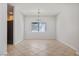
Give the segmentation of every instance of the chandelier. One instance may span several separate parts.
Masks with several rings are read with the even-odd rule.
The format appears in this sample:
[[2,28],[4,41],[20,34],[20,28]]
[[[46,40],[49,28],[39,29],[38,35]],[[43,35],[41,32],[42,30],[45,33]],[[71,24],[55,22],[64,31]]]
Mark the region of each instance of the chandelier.
[[37,18],[38,16],[38,20],[36,21],[40,22],[40,10],[39,8],[37,14],[38,14]]

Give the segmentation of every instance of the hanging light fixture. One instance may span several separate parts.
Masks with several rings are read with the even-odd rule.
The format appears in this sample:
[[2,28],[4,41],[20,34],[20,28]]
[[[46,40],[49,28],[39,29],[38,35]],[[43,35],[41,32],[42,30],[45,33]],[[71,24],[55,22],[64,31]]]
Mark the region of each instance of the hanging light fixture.
[[40,9],[38,9],[38,22],[40,22]]

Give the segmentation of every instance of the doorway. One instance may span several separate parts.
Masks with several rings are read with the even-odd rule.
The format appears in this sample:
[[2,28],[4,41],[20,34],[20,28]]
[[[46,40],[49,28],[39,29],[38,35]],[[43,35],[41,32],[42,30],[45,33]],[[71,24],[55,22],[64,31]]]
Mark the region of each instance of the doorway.
[[10,4],[7,4],[7,44],[13,44],[13,11],[14,7]]

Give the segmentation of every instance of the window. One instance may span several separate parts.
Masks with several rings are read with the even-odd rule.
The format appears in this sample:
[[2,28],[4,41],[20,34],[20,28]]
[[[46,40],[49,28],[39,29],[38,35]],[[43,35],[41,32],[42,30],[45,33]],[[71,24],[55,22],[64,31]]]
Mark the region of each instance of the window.
[[42,22],[32,22],[32,32],[45,32],[46,30],[46,23]]
[[32,32],[38,32],[39,31],[38,26],[38,22],[32,22]]

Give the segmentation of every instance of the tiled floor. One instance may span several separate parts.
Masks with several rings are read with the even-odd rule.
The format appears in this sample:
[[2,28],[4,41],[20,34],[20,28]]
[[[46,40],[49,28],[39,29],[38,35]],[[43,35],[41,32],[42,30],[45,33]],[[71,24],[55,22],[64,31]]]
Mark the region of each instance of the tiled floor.
[[76,55],[74,50],[63,44],[56,40],[52,40],[48,39],[50,40],[25,40],[21,42],[14,46],[15,45],[8,45],[8,56],[72,56]]

